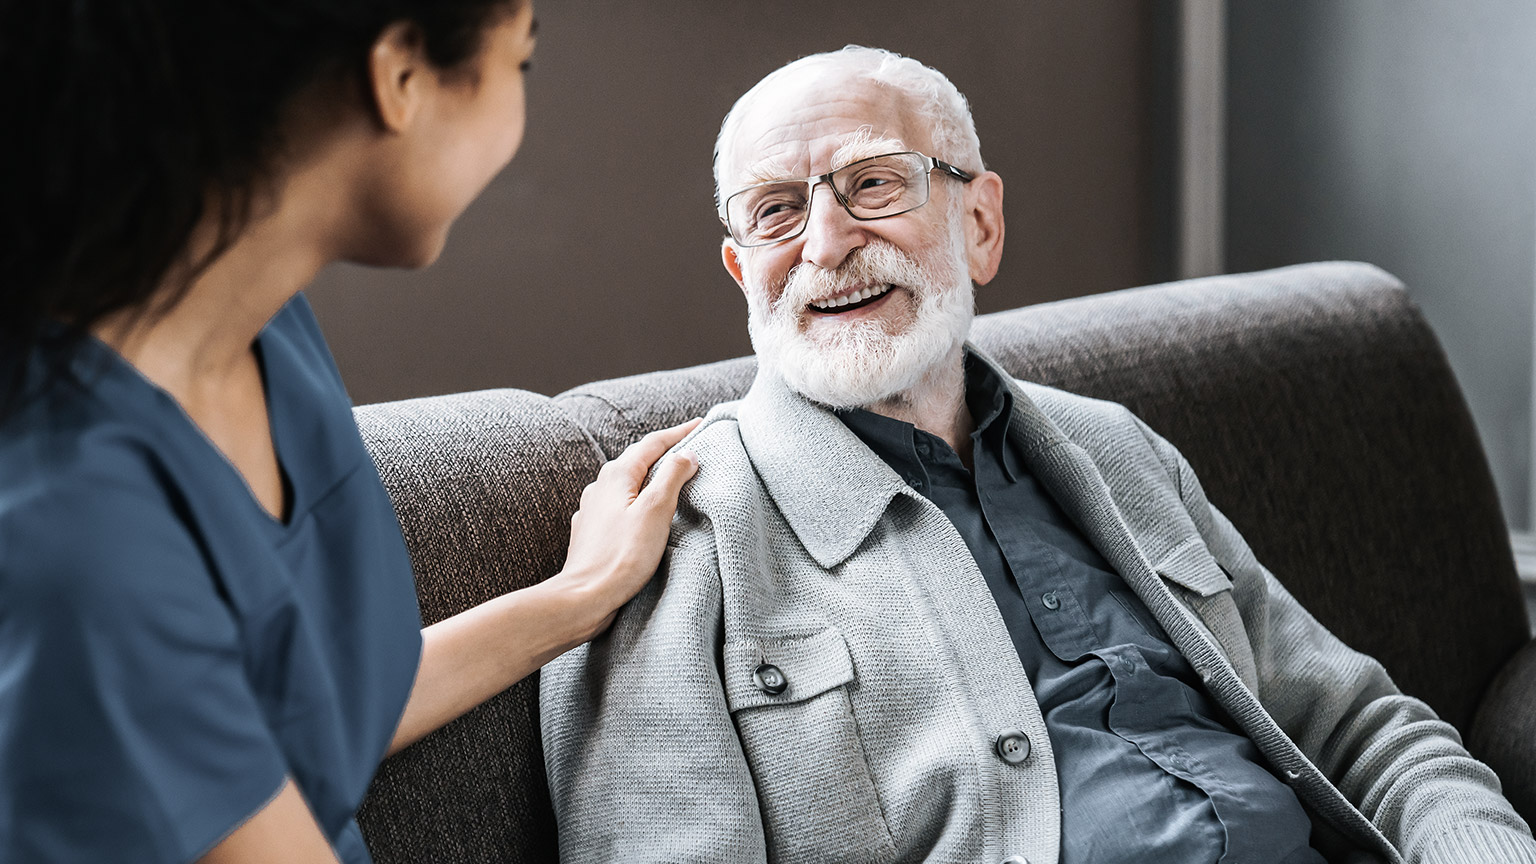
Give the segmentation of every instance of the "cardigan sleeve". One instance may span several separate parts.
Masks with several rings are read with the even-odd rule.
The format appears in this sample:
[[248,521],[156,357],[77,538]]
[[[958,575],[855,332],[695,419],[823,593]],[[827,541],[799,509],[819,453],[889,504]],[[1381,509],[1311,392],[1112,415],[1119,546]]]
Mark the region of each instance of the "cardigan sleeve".
[[1143,430],[1178,484],[1180,495],[1204,542],[1234,581],[1233,593],[1253,650],[1258,676],[1258,698],[1284,731],[1356,807],[1375,824],[1410,864],[1471,864],[1490,861],[1536,863],[1536,845],[1528,827],[1502,795],[1498,779],[1490,769],[1470,756],[1453,726],[1439,719],[1426,703],[1401,693],[1377,661],[1348,647],[1310,615],[1254,555],[1236,528],[1208,501],[1191,467],[1172,445],[1142,425]]
[[766,864],[766,848],[754,785],[729,712],[720,673],[722,596],[714,543],[707,527],[676,529],[657,577],[622,610],[609,633],[550,662],[540,674],[541,721],[547,772],[559,828],[560,858],[567,864],[610,862],[673,864]]

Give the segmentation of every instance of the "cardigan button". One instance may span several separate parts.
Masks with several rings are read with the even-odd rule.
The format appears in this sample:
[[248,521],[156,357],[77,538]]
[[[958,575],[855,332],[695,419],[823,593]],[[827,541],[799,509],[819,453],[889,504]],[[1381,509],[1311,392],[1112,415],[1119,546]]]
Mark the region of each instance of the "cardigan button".
[[1030,861],[1025,856],[1017,855],[1007,857],[1000,864],[1030,864]]
[[787,679],[779,668],[770,664],[764,663],[755,670],[753,676],[753,683],[766,694],[775,696],[784,692],[788,684]]
[[1027,760],[1031,751],[1031,742],[1025,733],[1018,729],[1008,729],[1001,732],[997,737],[995,743],[996,752],[1006,762],[1010,764],[1020,764]]

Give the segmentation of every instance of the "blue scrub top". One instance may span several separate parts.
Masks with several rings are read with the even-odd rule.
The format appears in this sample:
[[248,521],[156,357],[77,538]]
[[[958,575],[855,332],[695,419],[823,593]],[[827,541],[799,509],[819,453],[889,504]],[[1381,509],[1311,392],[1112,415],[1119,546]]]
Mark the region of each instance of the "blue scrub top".
[[420,624],[410,565],[395,515],[354,423],[348,397],[308,304],[301,294],[281,309],[255,343],[266,387],[271,430],[291,502],[287,521],[274,520],[257,502],[241,476],[171,399],[100,342],[89,341],[72,360],[83,384],[60,383],[0,424],[0,862],[193,862],[264,806],[292,776],[344,863],[370,861],[353,816],[390,741],[414,679],[420,651]]

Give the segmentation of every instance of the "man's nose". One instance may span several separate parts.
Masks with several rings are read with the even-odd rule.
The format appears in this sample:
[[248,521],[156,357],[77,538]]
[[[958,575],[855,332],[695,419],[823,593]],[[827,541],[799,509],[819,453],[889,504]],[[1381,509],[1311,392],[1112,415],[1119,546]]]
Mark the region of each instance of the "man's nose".
[[836,269],[853,250],[859,248],[866,242],[863,227],[838,201],[833,190],[823,182],[813,187],[808,205],[807,224],[804,230],[801,258],[825,270]]

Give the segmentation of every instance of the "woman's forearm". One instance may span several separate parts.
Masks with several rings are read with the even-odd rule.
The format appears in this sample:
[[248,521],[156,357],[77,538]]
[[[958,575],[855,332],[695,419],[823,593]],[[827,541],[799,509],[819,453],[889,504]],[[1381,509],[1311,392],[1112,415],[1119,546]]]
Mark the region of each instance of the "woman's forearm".
[[571,586],[558,576],[543,583],[508,593],[423,629],[423,647],[415,682],[389,750],[391,754],[447,723],[540,668],[545,663],[594,635],[602,618],[592,612],[600,603],[583,595],[584,586]]

